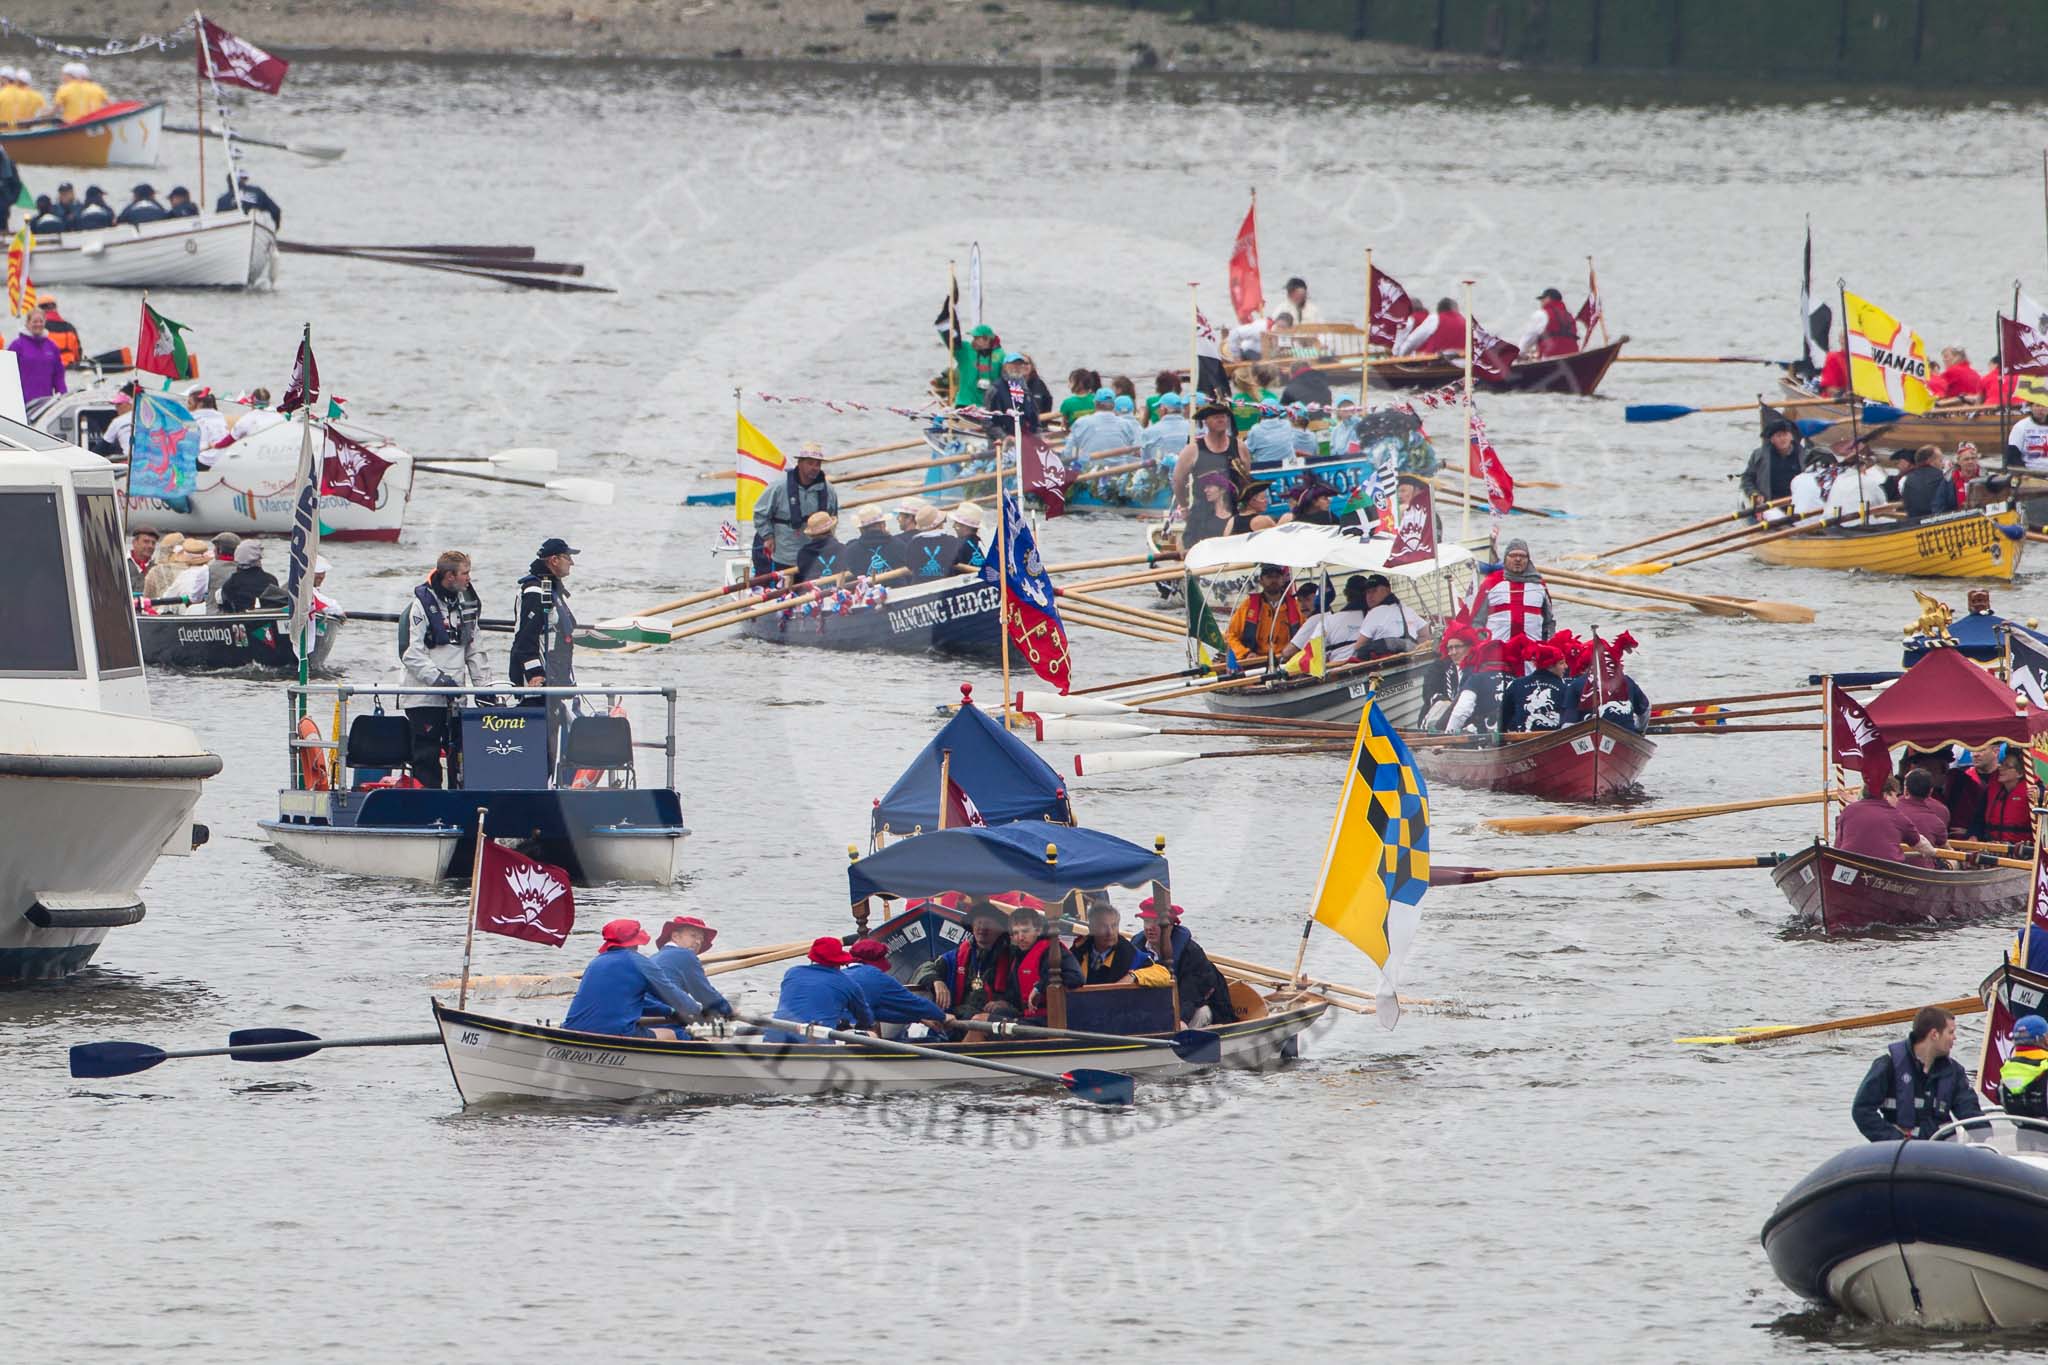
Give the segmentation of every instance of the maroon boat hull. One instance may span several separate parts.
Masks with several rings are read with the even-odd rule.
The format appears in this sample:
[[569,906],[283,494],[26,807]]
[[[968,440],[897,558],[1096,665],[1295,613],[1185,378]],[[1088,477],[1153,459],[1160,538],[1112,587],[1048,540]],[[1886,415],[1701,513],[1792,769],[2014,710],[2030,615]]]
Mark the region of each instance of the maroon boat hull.
[[[1540,392],[1592,396],[1628,338],[1624,335],[1607,344],[1559,357],[1517,361],[1503,380],[1491,380],[1475,374],[1475,387],[1489,392]],[[1431,360],[1411,363],[1377,362],[1371,366],[1372,385],[1396,388],[1436,388],[1463,382],[1463,362]]]
[[1775,867],[1772,878],[1803,923],[1829,934],[1850,933],[1874,927],[1921,925],[2023,914],[2031,872],[2025,869],[1991,868],[1932,869],[1843,851],[1815,843]]
[[1530,795],[1557,801],[1597,801],[1631,788],[1657,747],[1652,741],[1608,722],[1587,721],[1537,738],[1497,745],[1451,746],[1418,746],[1416,758],[1429,782]]

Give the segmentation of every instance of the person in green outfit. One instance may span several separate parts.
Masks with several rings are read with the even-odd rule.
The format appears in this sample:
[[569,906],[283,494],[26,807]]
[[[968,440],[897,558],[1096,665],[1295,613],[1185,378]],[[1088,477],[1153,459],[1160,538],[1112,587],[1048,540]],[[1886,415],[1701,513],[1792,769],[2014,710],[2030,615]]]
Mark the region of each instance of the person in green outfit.
[[999,338],[992,328],[985,324],[975,326],[954,354],[955,374],[954,403],[956,407],[986,407],[990,388],[1000,376],[1004,355]]

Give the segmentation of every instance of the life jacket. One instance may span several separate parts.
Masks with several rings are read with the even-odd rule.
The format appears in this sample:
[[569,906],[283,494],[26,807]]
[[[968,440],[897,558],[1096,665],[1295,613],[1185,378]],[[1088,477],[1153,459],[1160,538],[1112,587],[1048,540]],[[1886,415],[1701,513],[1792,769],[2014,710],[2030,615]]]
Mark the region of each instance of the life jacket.
[[2033,827],[2031,809],[2024,781],[2009,789],[1995,781],[1986,785],[1983,812],[1984,839],[1991,842],[2016,843],[2032,843]]
[[75,327],[67,321],[46,311],[47,335],[57,347],[66,368],[78,366],[82,359],[82,343]]
[[997,993],[1009,995],[1014,984],[1014,995],[1021,1010],[1030,1011],[1032,998],[1043,979],[1048,952],[1058,943],[1057,938],[1049,936],[1041,939],[1020,958],[1013,956],[998,963],[996,973]]
[[[1487,619],[1489,631],[1499,640],[1522,636],[1539,640],[1544,608],[1549,602],[1547,587],[1541,579],[1533,576],[1525,581],[1510,580],[1503,569],[1492,574],[1481,587],[1480,594],[1488,606]],[[1509,624],[1504,632],[1493,625],[1495,614],[1505,611]]]
[[2009,1113],[2048,1119],[2048,1086],[2040,1083],[2044,1075],[2048,1075],[2048,1049],[2030,1046],[2017,1048],[2003,1064],[2000,1074],[2001,1106]]
[[[1245,623],[1246,636],[1241,636],[1239,641],[1249,649],[1254,649],[1266,603],[1264,592],[1254,592],[1249,601]],[[1299,630],[1304,620],[1298,601],[1290,591],[1283,599],[1282,618],[1290,634]]]
[[[1887,1102],[1890,1106],[1889,1120],[1897,1126],[1918,1134],[1922,1125],[1914,1074],[1914,1063],[1909,1042],[1897,1041],[1887,1047],[1894,1079],[1894,1096]],[[1931,1077],[1933,1090],[1926,1119],[1931,1131],[1947,1122],[1952,1115],[1964,1072],[1959,1065],[1939,1068],[1938,1074]],[[1903,1123],[1898,1116],[1902,1114],[1908,1117]],[[1885,1104],[1880,1104],[1880,1112],[1885,1112]]]
[[[473,587],[462,589],[456,624],[450,626],[444,600],[429,581],[415,586],[414,597],[421,604],[426,616],[423,646],[430,649],[441,647],[460,639],[466,647],[473,636],[481,608],[480,600]],[[406,614],[400,612],[398,622],[397,650],[402,658],[406,645]]]
[[952,986],[952,993],[956,1008],[967,999],[973,982],[978,979],[985,995],[993,995],[1006,960],[1003,941],[999,940],[988,952],[990,961],[984,964],[981,972],[976,973],[971,970],[978,948],[970,934],[955,951],[955,963]]
[[1544,299],[1543,306],[1546,322],[1538,343],[1538,355],[1543,356],[1566,355],[1575,353],[1579,349],[1576,321],[1561,301]]

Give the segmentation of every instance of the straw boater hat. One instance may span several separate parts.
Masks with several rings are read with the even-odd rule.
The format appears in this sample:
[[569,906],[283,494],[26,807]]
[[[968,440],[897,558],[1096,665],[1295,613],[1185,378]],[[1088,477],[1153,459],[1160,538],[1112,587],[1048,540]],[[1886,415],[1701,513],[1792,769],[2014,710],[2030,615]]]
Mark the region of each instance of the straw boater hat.
[[979,529],[983,522],[984,514],[982,509],[972,501],[964,501],[953,510],[951,520],[961,525]]
[[918,496],[909,496],[896,503],[891,510],[896,515],[914,517],[918,514],[920,510],[928,506],[927,500]]
[[824,456],[824,449],[821,443],[816,441],[804,441],[801,446],[797,455],[798,460],[810,459],[823,461]]
[[941,528],[944,519],[943,515],[938,508],[926,503],[917,508],[915,515],[915,527],[920,532]]
[[879,504],[869,504],[858,508],[854,512],[855,524],[858,529],[886,521],[887,514]]
[[803,527],[803,534],[813,538],[821,538],[831,535],[837,526],[837,518],[831,513],[821,510],[810,515]]

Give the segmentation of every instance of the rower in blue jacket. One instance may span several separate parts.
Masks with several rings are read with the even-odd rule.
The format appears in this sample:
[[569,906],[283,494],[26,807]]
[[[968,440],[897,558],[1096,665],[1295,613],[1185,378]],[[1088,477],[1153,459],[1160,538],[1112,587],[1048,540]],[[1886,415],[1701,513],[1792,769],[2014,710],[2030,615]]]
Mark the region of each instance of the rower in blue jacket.
[[[874,1013],[858,986],[840,970],[856,961],[837,938],[827,936],[816,939],[809,950],[809,960],[786,971],[774,1015],[781,1020],[840,1028],[853,1027],[873,1031],[876,1026]],[[786,1030],[770,1029],[763,1034],[766,1041],[789,1043],[811,1041]]]
[[674,1039],[679,1031],[668,1028],[649,1028],[638,1023],[642,1015],[671,1013],[686,1022],[697,1019],[702,1012],[696,1001],[635,950],[651,941],[637,919],[617,919],[606,924],[602,930],[603,944],[597,957],[585,968],[576,994],[561,1026],[566,1029],[619,1036]]
[[887,946],[878,940],[865,938],[855,942],[848,950],[855,963],[844,969],[844,976],[854,983],[868,1003],[878,1023],[906,1025],[922,1021],[944,1026],[947,1012],[928,998],[912,992],[890,973]]
[[656,941],[657,951],[651,961],[671,982],[698,1003],[705,1013],[730,1018],[734,1010],[727,1000],[710,982],[699,955],[710,948],[718,932],[695,916],[678,916],[664,924]]

